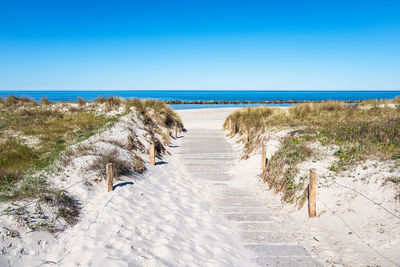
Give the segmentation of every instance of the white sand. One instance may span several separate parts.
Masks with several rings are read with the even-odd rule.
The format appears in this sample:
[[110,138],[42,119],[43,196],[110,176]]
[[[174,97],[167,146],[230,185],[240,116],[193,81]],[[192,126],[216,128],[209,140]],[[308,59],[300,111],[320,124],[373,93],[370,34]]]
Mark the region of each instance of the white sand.
[[[207,186],[189,179],[187,173],[176,155],[183,138],[172,141],[172,147],[167,150],[172,154],[163,158],[164,163],[153,167],[147,163],[148,171],[143,175],[123,178],[113,192],[108,193],[104,182],[94,183],[91,189],[81,183],[67,190],[80,199],[83,208],[79,223],[56,237],[44,232],[31,232],[16,225],[11,216],[0,216],[0,266],[34,266],[45,265],[72,266],[248,266],[250,254],[237,242],[235,233],[227,225],[222,217],[211,209],[210,198]],[[273,215],[274,220],[280,221],[292,238],[307,247],[311,253],[327,265],[346,266],[357,266],[374,265],[389,266],[393,265],[374,252],[357,238],[355,232],[376,250],[391,259],[400,262],[400,221],[352,192],[336,186],[331,186],[318,189],[318,196],[333,210],[342,216],[348,224],[353,227],[354,233],[349,234],[350,230],[333,214],[318,202],[317,211],[320,217],[309,219],[305,208],[298,210],[290,205],[282,205],[278,196],[267,190],[267,186],[259,180],[260,150],[248,159],[238,162],[232,170],[233,175],[241,177],[238,183],[245,184],[261,197]],[[359,169],[353,174],[347,174],[343,177],[337,177],[336,182],[354,187],[399,214],[399,203],[392,200],[394,189],[374,182],[377,178],[381,178],[386,169],[378,164],[378,168]],[[234,108],[179,111],[187,128],[207,127],[211,129],[220,129],[224,120]],[[80,180],[79,167],[85,163],[85,158],[75,163],[79,165],[68,170],[68,178],[63,182],[56,182],[66,187]],[[327,162],[315,163],[309,162],[304,164],[303,170],[317,166],[319,175],[326,170]],[[124,129],[121,125],[116,125],[109,135],[113,138],[122,138]],[[272,139],[268,157],[279,147],[278,136]],[[5,228],[18,231],[22,237],[9,237]],[[370,175],[370,183],[361,182],[360,178]],[[138,130],[141,140],[146,144],[142,132]],[[357,177],[350,180],[346,175],[354,175]],[[240,150],[240,144],[233,144]],[[1,205],[0,211],[7,206]]]

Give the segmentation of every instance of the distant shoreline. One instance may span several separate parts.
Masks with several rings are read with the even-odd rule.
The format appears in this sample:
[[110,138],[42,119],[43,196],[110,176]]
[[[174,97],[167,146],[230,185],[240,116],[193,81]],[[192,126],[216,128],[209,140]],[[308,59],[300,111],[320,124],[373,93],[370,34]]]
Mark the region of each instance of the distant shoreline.
[[[276,105],[283,104],[319,103],[323,103],[329,101],[335,101],[353,104],[357,103],[361,103],[368,100],[336,100],[332,99],[320,100],[268,100],[254,101],[240,100],[242,101],[237,100],[231,101],[233,100],[195,100],[191,101],[179,100],[167,100],[153,99],[170,105],[181,105],[179,104],[186,105],[236,105],[259,104],[272,104]],[[30,99],[39,103],[40,99],[30,97],[14,95],[1,96],[0,94],[0,99],[5,99],[8,97],[20,97]],[[117,96],[110,96],[123,99],[151,99],[151,98],[140,97],[128,98]],[[54,100],[50,102],[59,102],[72,103],[78,100]],[[94,99],[86,100],[89,102],[96,101],[97,98],[92,98]],[[44,98],[48,98],[45,95]]]
[[[214,100],[206,101],[191,101],[169,100],[162,100],[163,103],[176,105],[183,104],[203,105],[201,104],[208,105],[212,104],[219,105],[225,105],[223,104],[230,105],[234,104],[232,105],[238,104],[236,105],[249,104],[295,104],[300,103],[298,104],[305,103],[323,103],[331,100],[297,100],[277,100],[255,101],[224,101],[226,100],[218,101],[212,101]],[[338,101],[340,102],[349,103],[351,104],[356,103],[360,103],[364,100],[348,100],[344,101]],[[337,101],[339,100],[334,100]]]

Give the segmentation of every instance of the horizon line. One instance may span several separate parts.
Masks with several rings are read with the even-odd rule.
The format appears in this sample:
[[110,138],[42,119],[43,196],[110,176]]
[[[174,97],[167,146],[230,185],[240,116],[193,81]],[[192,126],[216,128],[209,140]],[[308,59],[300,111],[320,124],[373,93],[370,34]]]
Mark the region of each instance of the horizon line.
[[54,90],[48,89],[10,89],[12,90],[6,89],[0,89],[0,92],[19,92],[28,91],[32,92],[37,91],[37,92],[44,91],[42,92],[49,91],[94,91],[92,92],[99,91],[118,91],[122,92],[137,91],[243,91],[262,92],[269,91],[273,92],[286,91],[304,91],[311,92],[316,91],[314,92],[327,91],[349,91],[353,92],[374,91],[400,91],[400,89],[202,89],[204,90],[198,89],[52,89]]

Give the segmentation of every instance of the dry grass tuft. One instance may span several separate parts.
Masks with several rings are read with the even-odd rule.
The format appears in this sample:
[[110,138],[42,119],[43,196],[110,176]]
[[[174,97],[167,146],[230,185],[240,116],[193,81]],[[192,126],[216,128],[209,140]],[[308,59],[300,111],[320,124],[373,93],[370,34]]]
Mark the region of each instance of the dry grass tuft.
[[159,159],[161,156],[161,155],[166,153],[166,150],[162,142],[158,139],[153,139],[153,144],[154,142],[156,155]]
[[77,101],[79,106],[81,107],[85,106],[86,102],[83,98],[80,97],[79,96]]
[[9,96],[4,100],[3,100],[1,104],[2,104],[6,107],[12,108],[25,107],[33,107],[38,105],[33,99],[29,99],[25,97],[21,97]]
[[50,105],[51,104],[50,100],[46,97],[42,97],[40,102],[42,106]]
[[96,104],[106,104],[107,109],[110,110],[114,108],[119,107],[123,102],[124,101],[120,98],[111,96],[111,97],[106,98],[104,97],[99,97],[94,100]]
[[57,190],[50,193],[48,192],[40,196],[40,201],[49,204],[58,208],[57,214],[57,218],[61,217],[70,225],[75,225],[78,221],[79,216],[80,212],[80,206],[78,201],[70,196],[63,190]]
[[385,99],[379,100],[377,99],[373,100],[369,100],[363,101],[360,105],[368,107],[378,107],[382,105],[391,105],[389,104],[399,105],[400,107],[400,98],[398,95],[396,98],[392,99]]
[[134,107],[142,118],[144,124],[148,126],[156,124],[168,128],[176,127],[183,128],[183,124],[178,114],[170,107],[161,101],[149,100],[130,99],[125,102],[126,109],[130,110],[131,107]]
[[133,162],[133,171],[140,174],[144,172],[146,170],[146,166],[144,161],[141,157],[136,154],[134,157]]
[[130,151],[139,151],[143,153],[146,151],[145,147],[141,142],[138,137],[133,130],[132,128],[128,137],[128,138],[126,146],[126,149]]
[[105,152],[97,156],[97,158],[89,165],[88,170],[95,170],[99,172],[104,178],[106,174],[106,166],[108,163],[112,163],[115,170],[116,170],[116,174],[117,176],[130,174],[133,167],[130,163],[124,160],[120,159],[117,149],[113,149]]

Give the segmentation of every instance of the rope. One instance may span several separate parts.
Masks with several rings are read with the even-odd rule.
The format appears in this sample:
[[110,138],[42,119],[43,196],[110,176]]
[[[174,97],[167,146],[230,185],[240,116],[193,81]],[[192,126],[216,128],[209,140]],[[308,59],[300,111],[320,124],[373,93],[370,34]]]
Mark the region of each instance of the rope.
[[362,196],[374,204],[378,206],[390,214],[398,219],[400,219],[400,216],[396,215],[394,212],[389,210],[369,197],[363,194],[355,189],[345,185],[338,184],[337,182],[333,181],[331,181],[337,185],[351,190]]
[[397,263],[384,255],[378,251],[377,251],[372,247],[365,241],[362,239],[360,235],[356,233],[350,225],[337,213],[328,207],[327,204],[317,197],[318,201],[322,203],[330,212],[338,217],[342,222],[357,238],[374,252],[386,260],[392,263],[397,266],[400,266],[400,263]]

